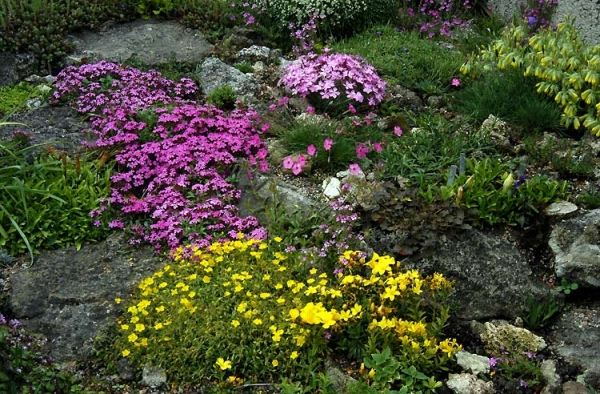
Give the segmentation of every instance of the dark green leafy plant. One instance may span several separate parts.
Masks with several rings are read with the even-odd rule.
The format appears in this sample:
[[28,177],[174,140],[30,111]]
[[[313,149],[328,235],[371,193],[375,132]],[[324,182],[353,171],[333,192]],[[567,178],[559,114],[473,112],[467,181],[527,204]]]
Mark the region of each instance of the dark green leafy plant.
[[562,278],[560,283],[558,287],[559,291],[560,291],[567,295],[571,294],[571,293],[579,288],[578,284],[574,282],[571,282],[565,278]]
[[206,98],[206,102],[224,110],[229,110],[234,109],[237,98],[236,94],[233,88],[229,85],[224,85],[218,87],[208,94]]
[[581,194],[577,197],[577,203],[582,205],[588,209],[593,209],[600,208],[600,190],[597,188],[593,188],[586,191]]
[[535,83],[533,79],[524,77],[521,73],[510,70],[505,72],[497,72],[486,74],[481,78],[470,83],[467,87],[456,94],[456,109],[460,112],[470,116],[480,122],[484,120],[491,114],[509,122],[526,130],[560,130],[560,109],[556,104],[546,97],[540,95],[535,92]]
[[527,314],[524,316],[523,321],[528,328],[535,330],[546,326],[561,310],[561,305],[553,299],[549,298],[541,300],[537,300],[532,298],[533,299],[528,300],[528,305]]
[[531,160],[538,166],[550,166],[564,178],[594,178],[594,173],[598,165],[598,161],[595,156],[591,147],[585,143],[573,148],[571,139],[554,137],[547,138],[534,135],[526,137],[523,141],[524,147]]
[[235,68],[244,73],[251,73],[253,72],[253,68],[251,63],[247,62],[240,62],[235,65]]
[[102,229],[91,226],[90,211],[98,207],[98,202],[109,194],[110,166],[102,166],[90,157],[69,157],[65,154],[56,152],[42,153],[38,158],[36,152],[41,146],[25,146],[18,141],[0,142],[0,248],[5,248],[12,256],[28,251],[32,257],[34,250],[41,248],[54,248],[74,245],[79,248],[83,242],[101,239],[104,233]]

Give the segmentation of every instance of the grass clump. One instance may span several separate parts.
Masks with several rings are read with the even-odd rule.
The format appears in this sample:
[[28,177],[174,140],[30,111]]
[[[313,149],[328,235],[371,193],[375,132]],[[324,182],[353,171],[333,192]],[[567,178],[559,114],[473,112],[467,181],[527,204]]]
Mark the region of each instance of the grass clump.
[[288,251],[281,238],[276,237],[269,241],[246,239],[240,234],[237,240],[212,244],[207,250],[190,247],[176,249],[173,255],[174,260],[153,275],[141,281],[120,322],[115,347],[119,357],[127,357],[137,368],[147,363],[165,368],[170,379],[184,386],[192,384],[225,388],[245,383],[268,382],[280,383],[283,378],[302,383],[308,382],[314,374],[323,369],[327,354],[335,348],[340,356],[355,351],[373,353],[375,345],[390,348],[406,367],[411,365],[424,373],[431,373],[446,364],[460,348],[455,341],[441,338],[441,331],[448,316],[445,301],[451,284],[439,273],[425,278],[415,271],[403,271],[392,257],[374,255],[369,258],[362,252],[348,250],[338,257],[338,267],[342,268],[333,275],[322,269],[320,260],[304,261],[299,252]]
[[443,92],[449,87],[451,80],[458,72],[463,60],[462,55],[459,51],[446,48],[441,43],[423,38],[416,32],[401,32],[388,25],[384,25],[375,27],[348,39],[337,42],[331,47],[336,51],[363,56],[371,64],[392,84],[399,84],[408,88],[431,94],[435,94]]
[[525,77],[518,71],[509,70],[504,72],[495,72],[486,74],[474,81],[456,94],[456,110],[471,117],[480,122],[484,120],[490,115],[494,115],[526,130],[557,130],[561,128],[560,121],[560,110],[556,104],[549,99],[536,93],[535,88],[536,82],[530,78]]
[[0,87],[0,118],[7,117],[12,114],[24,110],[27,106],[27,101],[36,98],[43,98],[48,95],[39,87],[25,83],[20,83],[15,85],[3,87]]
[[220,109],[225,110],[230,110],[234,109],[237,98],[236,94],[233,88],[229,85],[224,85],[216,88],[210,93],[206,96],[206,102],[215,106]]
[[79,248],[83,242],[101,239],[104,233],[102,229],[91,226],[89,212],[98,207],[99,200],[108,196],[111,170],[110,166],[103,166],[97,161],[89,157],[68,157],[65,153],[55,152],[44,153],[38,156],[36,152],[40,146],[26,146],[19,139],[0,143],[0,248],[6,249],[12,256],[27,252],[31,254],[37,248],[58,248],[73,245]]

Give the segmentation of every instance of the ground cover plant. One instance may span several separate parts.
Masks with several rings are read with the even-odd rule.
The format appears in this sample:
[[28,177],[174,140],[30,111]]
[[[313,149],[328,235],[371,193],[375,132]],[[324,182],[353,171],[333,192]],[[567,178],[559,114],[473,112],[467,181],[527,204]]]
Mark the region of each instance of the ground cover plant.
[[[116,342],[119,352],[136,364],[150,361],[165,368],[173,380],[181,382],[201,382],[235,386],[245,382],[276,382],[283,376],[305,384],[315,371],[321,369],[331,346],[362,356],[361,347],[370,352],[389,347],[404,367],[412,366],[422,373],[430,374],[445,364],[460,347],[455,341],[441,338],[441,333],[448,315],[444,302],[451,284],[439,273],[426,278],[413,271],[402,270],[392,257],[374,254],[370,257],[361,252],[348,250],[338,257],[336,275],[322,268],[320,260],[301,260],[298,252],[286,251],[287,247],[278,236],[269,241],[246,240],[241,233],[237,240],[213,244],[207,249],[188,247],[176,249],[172,263],[141,282],[135,295],[126,306],[127,312],[120,323],[120,333]],[[403,384],[400,379],[388,383]]]
[[13,113],[23,110],[27,107],[27,101],[36,98],[46,98],[50,92],[50,87],[47,92],[44,87],[37,87],[33,85],[25,83],[21,83],[11,86],[0,87],[0,119],[6,118]]
[[[54,100],[73,98],[79,112],[99,115],[90,123],[97,136],[95,148],[117,150],[116,161],[119,170],[111,177],[112,187],[111,195],[104,206],[94,212],[97,225],[101,225],[103,219],[112,228],[122,229],[126,227],[136,235],[137,242],[144,240],[157,247],[177,247],[183,238],[204,245],[210,244],[212,240],[230,236],[240,231],[251,232],[259,238],[262,231],[254,217],[240,217],[235,203],[241,194],[228,178],[232,173],[232,166],[241,158],[248,160],[250,164],[265,169],[266,150],[260,136],[260,119],[255,111],[242,109],[226,114],[214,107],[186,103],[185,98],[195,95],[197,88],[191,80],[183,79],[178,83],[167,80],[154,71],[146,72],[107,62],[68,68],[59,74]],[[121,217],[115,220],[103,213],[109,207]],[[153,219],[148,223],[147,214]]]
[[80,249],[82,243],[101,239],[106,233],[102,229],[91,227],[90,211],[97,208],[99,199],[109,196],[109,180],[112,165],[104,165],[97,159],[92,156],[68,156],[65,152],[51,151],[40,153],[44,146],[28,146],[26,135],[18,135],[11,140],[0,142],[0,247],[14,256],[27,252],[32,253],[42,248],[54,249],[73,245]]

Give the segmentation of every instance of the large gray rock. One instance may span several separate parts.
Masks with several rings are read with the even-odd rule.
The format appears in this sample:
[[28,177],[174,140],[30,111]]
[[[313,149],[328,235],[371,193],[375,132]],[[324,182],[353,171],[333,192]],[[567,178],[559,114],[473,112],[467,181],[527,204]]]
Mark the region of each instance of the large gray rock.
[[205,60],[199,67],[197,71],[203,93],[207,95],[217,88],[228,84],[235,92],[238,97],[248,100],[252,99],[253,94],[257,88],[256,82],[251,74],[246,74],[214,57]]
[[547,347],[546,343],[543,338],[536,335],[524,328],[515,326],[504,321],[493,321],[484,323],[479,334],[482,342],[487,352],[495,356],[500,356],[505,351],[511,354],[523,354],[527,352],[537,353]]
[[91,138],[86,131],[87,127],[75,110],[67,107],[44,106],[28,112],[16,114],[10,118],[10,121],[23,124],[0,127],[0,138],[8,137],[18,130],[26,132],[31,138],[33,144],[43,144],[47,143],[62,149],[72,152],[76,151],[82,148],[82,142]]
[[74,37],[73,42],[75,46],[75,57],[86,57],[96,60],[104,59],[119,62],[127,60],[134,57],[146,64],[151,65],[163,64],[173,60],[185,63],[199,63],[211,53],[212,47],[199,31],[187,28],[173,21],[136,21],[129,23],[115,25],[104,32],[85,32]]
[[456,354],[456,360],[458,365],[465,371],[470,372],[476,375],[481,374],[487,374],[490,370],[489,359],[488,357],[470,353],[465,351],[461,351]]
[[470,320],[479,320],[500,317],[511,319],[523,315],[529,298],[539,298],[549,295],[549,291],[545,286],[534,279],[526,258],[516,245],[500,236],[475,230],[468,230],[460,233],[438,238],[423,258],[412,266],[428,272],[439,271],[455,281],[454,299],[457,303],[457,313],[460,318]]
[[[553,17],[553,23],[557,23],[563,20],[569,15],[575,17],[575,24],[580,35],[587,43],[592,45],[600,43],[600,5],[597,0],[560,0],[558,4],[556,11]],[[521,7],[527,4],[526,0],[488,0],[487,5],[494,13],[509,23],[513,17],[521,18]]]
[[88,355],[95,336],[113,322],[119,308],[114,301],[115,297],[125,298],[134,285],[142,278],[150,274],[161,264],[151,248],[129,248],[123,234],[110,236],[106,241],[96,244],[83,246],[79,252],[73,248],[44,252],[30,268],[22,267],[12,275],[9,305],[15,316],[23,322],[24,326],[47,337],[50,354],[59,361],[67,361]]
[[594,384],[596,390],[600,390],[600,384],[597,377],[600,372],[600,304],[593,305],[576,307],[566,312],[552,325],[546,338],[548,340],[550,349],[556,354],[563,358],[568,362],[582,367],[584,374],[584,378],[588,384]]
[[596,288],[600,287],[600,208],[578,217],[562,221],[554,226],[548,243],[555,255],[555,267],[556,275],[560,278],[564,277],[581,285]]

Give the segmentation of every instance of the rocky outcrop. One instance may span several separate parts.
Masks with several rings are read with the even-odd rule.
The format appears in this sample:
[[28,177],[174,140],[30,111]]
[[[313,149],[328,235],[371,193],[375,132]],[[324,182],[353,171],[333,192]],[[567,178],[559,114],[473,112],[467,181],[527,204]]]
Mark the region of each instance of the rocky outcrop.
[[126,297],[133,286],[142,278],[152,273],[161,263],[151,248],[129,248],[123,234],[112,236],[102,243],[84,246],[78,251],[73,248],[44,252],[32,266],[19,268],[11,277],[10,286],[9,305],[15,317],[21,320],[25,327],[46,336],[50,354],[59,361],[73,360],[88,355],[95,337],[101,330],[113,323],[120,307],[114,303],[115,297]]
[[257,84],[252,75],[246,74],[214,57],[206,59],[198,68],[197,73],[204,95],[208,95],[217,88],[228,85],[232,88],[238,97],[247,100],[252,101],[253,95],[257,88]]
[[199,31],[187,28],[173,21],[137,21],[133,22],[115,25],[105,31],[99,32],[85,32],[74,37],[75,54],[73,58],[96,60],[108,60],[120,62],[133,58],[149,65],[156,65],[174,61],[195,64],[200,62],[212,52],[212,46]]
[[554,226],[549,241],[549,245],[555,255],[555,267],[556,275],[560,278],[565,278],[582,286],[600,288],[600,208],[582,215],[574,218],[561,221]]

